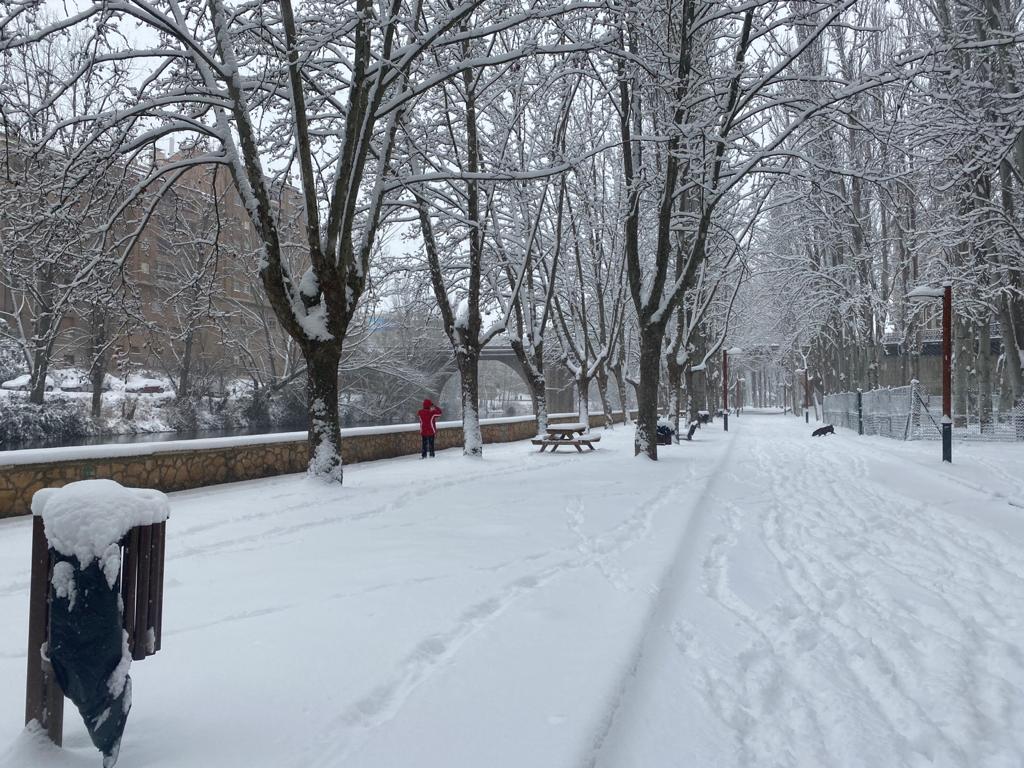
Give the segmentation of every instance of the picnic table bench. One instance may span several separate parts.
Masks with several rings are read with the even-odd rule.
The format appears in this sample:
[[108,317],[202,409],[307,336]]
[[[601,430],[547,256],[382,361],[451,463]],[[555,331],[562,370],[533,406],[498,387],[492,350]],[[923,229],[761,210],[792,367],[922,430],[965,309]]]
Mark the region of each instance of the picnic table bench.
[[546,430],[547,434],[544,438],[539,436],[531,440],[532,444],[540,446],[540,452],[544,452],[550,446],[552,454],[558,447],[575,447],[577,451],[582,453],[582,445],[594,450],[593,443],[600,442],[600,435],[594,435],[588,434],[589,426],[580,423],[549,425]]

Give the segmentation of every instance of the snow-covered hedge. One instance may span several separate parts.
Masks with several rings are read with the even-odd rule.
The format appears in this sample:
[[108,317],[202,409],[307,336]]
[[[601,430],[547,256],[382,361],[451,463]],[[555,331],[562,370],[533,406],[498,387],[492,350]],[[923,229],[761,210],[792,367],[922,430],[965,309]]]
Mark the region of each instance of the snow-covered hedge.
[[24,373],[26,369],[25,360],[18,347],[11,339],[2,335],[7,325],[0,319],[0,381],[6,381],[14,378]]
[[43,407],[21,400],[0,398],[0,444],[7,445],[23,442],[46,440],[55,440],[79,437],[92,434],[96,431],[92,421],[88,417],[79,403],[57,398],[47,400]]

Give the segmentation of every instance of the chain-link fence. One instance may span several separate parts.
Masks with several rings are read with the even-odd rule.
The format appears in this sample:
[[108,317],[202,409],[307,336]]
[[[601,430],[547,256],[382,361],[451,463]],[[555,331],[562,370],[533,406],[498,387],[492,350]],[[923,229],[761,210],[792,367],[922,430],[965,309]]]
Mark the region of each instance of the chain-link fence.
[[823,406],[824,421],[838,427],[838,426],[859,431],[860,405],[860,392],[845,392],[825,396]]
[[[825,396],[824,411],[826,421],[835,425],[857,430],[862,434],[879,435],[902,440],[941,439],[941,395],[929,394],[920,383],[915,381],[906,386],[875,390],[863,393],[851,392],[833,394]],[[997,394],[986,396],[974,390],[968,392],[953,413],[953,433],[956,439],[976,441],[1024,441],[1024,401],[1012,406],[1003,406]]]

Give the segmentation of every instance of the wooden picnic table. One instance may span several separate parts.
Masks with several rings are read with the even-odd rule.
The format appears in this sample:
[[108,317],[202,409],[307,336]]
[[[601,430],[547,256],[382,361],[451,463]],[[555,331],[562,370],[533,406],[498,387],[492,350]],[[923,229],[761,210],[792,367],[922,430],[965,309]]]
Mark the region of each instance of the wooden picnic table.
[[562,424],[549,424],[546,430],[548,436],[533,438],[532,443],[540,446],[540,452],[544,452],[546,448],[550,447],[553,453],[558,447],[571,446],[576,448],[578,452],[582,452],[582,446],[586,445],[589,449],[594,450],[594,443],[600,441],[600,435],[588,435],[589,426],[582,423],[564,423]]
[[568,440],[574,439],[575,434],[581,435],[588,431],[588,426],[581,423],[569,423],[565,424],[549,424],[546,431],[550,437],[559,439]]

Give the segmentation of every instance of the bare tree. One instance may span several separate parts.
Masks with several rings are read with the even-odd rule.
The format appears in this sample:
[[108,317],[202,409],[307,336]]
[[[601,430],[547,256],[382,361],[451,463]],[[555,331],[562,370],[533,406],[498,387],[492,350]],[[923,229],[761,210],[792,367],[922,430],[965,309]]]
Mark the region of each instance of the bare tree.
[[4,134],[0,141],[0,284],[13,302],[2,331],[20,346],[30,375],[30,401],[42,405],[52,355],[59,339],[72,327],[76,312],[83,306],[102,307],[115,296],[110,289],[123,262],[124,250],[107,234],[107,216],[122,205],[125,169],[111,166],[101,147],[91,146],[87,134],[72,122],[77,110],[113,110],[124,95],[127,78],[117,67],[102,66],[93,78],[77,79],[73,75],[92,54],[82,50],[83,37],[66,32],[52,36],[36,47],[13,50],[0,56],[0,88]]

